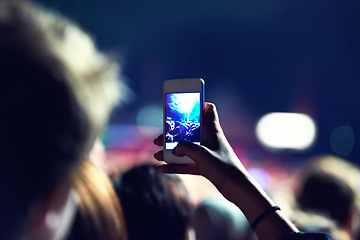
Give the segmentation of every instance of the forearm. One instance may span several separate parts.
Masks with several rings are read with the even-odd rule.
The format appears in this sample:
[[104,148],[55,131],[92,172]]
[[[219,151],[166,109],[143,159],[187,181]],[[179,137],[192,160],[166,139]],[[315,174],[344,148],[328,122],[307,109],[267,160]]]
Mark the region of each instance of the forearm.
[[[233,166],[229,166],[229,170],[227,171],[227,176],[225,176],[219,180],[213,182],[218,189],[228,200],[232,202],[240,208],[251,225],[264,211],[276,205],[247,172],[244,168],[240,167],[240,169]],[[277,240],[290,233],[298,230],[287,218],[281,211],[275,211],[264,218],[256,227],[255,232],[260,240]]]
[[[210,180],[225,197],[240,208],[248,220],[251,225],[256,219],[266,211],[276,205],[270,198],[248,173],[232,149],[225,136],[221,128],[216,110],[215,105],[206,102],[204,113],[204,145],[199,145],[180,141],[172,153],[177,156],[188,156],[197,164],[172,164],[162,165],[160,170],[167,173],[200,174]],[[277,240],[291,233],[298,232],[298,230],[281,211],[273,209],[260,220],[255,229],[256,234],[260,240]],[[160,146],[164,145],[162,135],[155,139],[154,143]],[[157,160],[164,161],[162,150],[154,155]]]

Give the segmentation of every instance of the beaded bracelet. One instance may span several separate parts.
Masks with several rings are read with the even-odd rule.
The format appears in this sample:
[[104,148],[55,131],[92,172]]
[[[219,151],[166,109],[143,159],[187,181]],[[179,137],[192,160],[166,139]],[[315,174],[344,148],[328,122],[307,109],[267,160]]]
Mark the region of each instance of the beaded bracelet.
[[252,230],[255,231],[256,226],[267,216],[277,211],[277,210],[281,210],[279,206],[274,206],[266,210],[260,215],[259,215],[251,225]]

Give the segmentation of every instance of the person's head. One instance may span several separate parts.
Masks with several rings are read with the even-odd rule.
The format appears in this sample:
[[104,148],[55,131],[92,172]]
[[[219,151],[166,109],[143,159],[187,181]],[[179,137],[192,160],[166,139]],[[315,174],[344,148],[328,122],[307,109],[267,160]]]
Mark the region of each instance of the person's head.
[[[344,178],[339,176],[338,173],[345,174],[347,167],[350,171],[350,165],[347,165],[345,160],[328,156],[320,156],[322,157],[312,159],[305,165],[300,173],[300,178],[299,185],[296,192],[296,198],[300,208],[308,211],[312,211],[323,214],[328,217],[332,218],[339,225],[347,228],[351,228],[352,220],[355,210],[356,195],[353,188],[350,185]],[[330,169],[335,166],[338,172],[335,175]],[[351,175],[351,171],[347,172]],[[325,161],[327,164],[323,165]]]
[[114,61],[97,51],[91,38],[72,22],[57,14],[25,1],[7,0],[0,2],[0,71],[1,87],[0,102],[1,106],[0,131],[2,135],[0,142],[2,156],[0,162],[0,239],[12,238],[16,232],[34,234],[33,239],[40,238],[51,239],[56,229],[61,229],[60,224],[67,225],[61,221],[64,206],[73,201],[70,186],[71,175],[78,162],[90,149],[96,136],[106,121],[110,111],[119,98],[117,79],[117,66]]
[[71,232],[66,240],[76,240],[80,239],[93,240],[100,240],[104,239],[109,240],[122,240],[126,239],[126,232],[123,211],[116,194],[111,181],[109,177],[88,158],[84,158],[75,171],[72,181],[73,189],[76,193],[79,199],[77,213]]
[[159,172],[155,166],[144,165],[131,169],[120,177],[114,179],[114,185],[124,210],[125,219],[128,237],[129,240],[140,239],[156,239],[160,240],[165,239],[184,240],[187,236],[190,224],[193,207],[185,187],[180,178],[175,175],[169,175]]
[[318,213],[310,211],[305,211],[295,208],[289,216],[290,219],[300,231],[311,233],[319,233],[319,232],[328,234],[334,239],[348,240],[352,239],[349,233],[343,229],[336,222],[336,221],[328,217]]
[[354,202],[354,194],[349,186],[345,182],[338,178],[334,176],[329,174],[321,173],[316,174],[314,173],[306,179],[303,184],[297,195],[297,200],[299,204],[303,209],[317,211],[326,215],[330,217],[338,222],[338,224],[344,225],[347,223],[349,215],[352,210]]
[[213,197],[204,199],[195,209],[193,220],[192,224],[194,228],[196,237],[197,240],[213,240],[217,239],[228,240],[235,240],[250,239],[250,237],[253,233],[245,217],[239,208],[221,196],[217,197]]

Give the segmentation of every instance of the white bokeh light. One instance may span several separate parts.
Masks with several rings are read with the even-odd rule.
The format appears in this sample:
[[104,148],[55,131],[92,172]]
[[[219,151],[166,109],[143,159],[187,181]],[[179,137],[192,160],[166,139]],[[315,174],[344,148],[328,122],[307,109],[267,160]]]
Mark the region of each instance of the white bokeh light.
[[316,136],[316,127],[314,122],[311,117],[305,114],[295,113],[270,113],[265,115],[261,118],[257,124],[256,129],[256,135],[259,141],[266,147],[274,149],[283,149],[304,150],[308,148],[312,145],[315,140]]

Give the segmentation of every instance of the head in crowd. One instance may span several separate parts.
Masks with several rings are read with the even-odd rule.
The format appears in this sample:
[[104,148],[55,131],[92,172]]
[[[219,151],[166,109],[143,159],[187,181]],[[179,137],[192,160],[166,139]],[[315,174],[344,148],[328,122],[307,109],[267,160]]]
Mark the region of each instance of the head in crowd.
[[329,234],[333,239],[340,240],[352,240],[351,236],[338,225],[336,221],[322,214],[310,211],[306,211],[298,209],[294,209],[292,213],[289,215],[290,219],[301,231],[311,233],[315,233],[320,232]]
[[214,240],[218,239],[227,240],[240,240],[251,239],[252,235],[254,234],[241,210],[232,203],[227,200],[221,196],[217,197],[213,197],[204,199],[195,209],[193,220],[193,225],[195,232],[196,240]]
[[91,148],[96,136],[106,122],[110,111],[119,99],[118,67],[114,60],[97,50],[92,39],[74,23],[57,14],[25,1],[7,0],[0,2],[0,78],[2,82],[0,98],[1,109],[0,128],[2,135],[0,144],[2,155],[0,162],[0,213],[0,239],[20,238],[27,235],[32,239],[48,239],[59,238],[68,229],[76,211],[74,207],[76,199],[71,188],[71,181],[74,170]]
[[296,192],[296,199],[300,209],[313,212],[330,218],[341,228],[352,234],[357,224],[357,209],[356,211],[357,194],[354,186],[348,178],[356,176],[359,177],[357,168],[343,159],[333,156],[327,155],[313,158],[309,160],[300,172],[300,179]]
[[129,240],[142,239],[159,239],[157,240],[167,239],[182,240],[187,239],[193,208],[187,191],[183,183],[179,177],[175,175],[169,175],[159,172],[156,166],[144,165],[131,169],[120,177],[114,179],[114,185],[117,193],[120,198],[124,211],[127,232]]
[[353,190],[356,196],[356,204],[358,209],[360,209],[359,193],[360,191],[360,172],[359,165],[356,165],[343,158],[333,155],[320,155],[309,159],[309,160],[303,167],[301,173],[302,175],[306,176],[309,171],[309,173],[316,172],[324,172],[335,176],[341,179],[347,183]]
[[320,212],[335,220],[340,224],[343,225],[347,223],[349,215],[353,207],[354,201],[354,194],[349,186],[340,179],[332,175],[323,173],[315,173],[307,177],[298,193],[297,198],[299,204],[301,208]]
[[123,212],[111,181],[109,177],[89,159],[85,158],[76,169],[72,182],[73,189],[78,196],[78,206],[77,213],[71,232],[68,237],[68,240],[76,240],[80,239],[93,240],[119,240],[126,239],[126,233],[123,216]]

